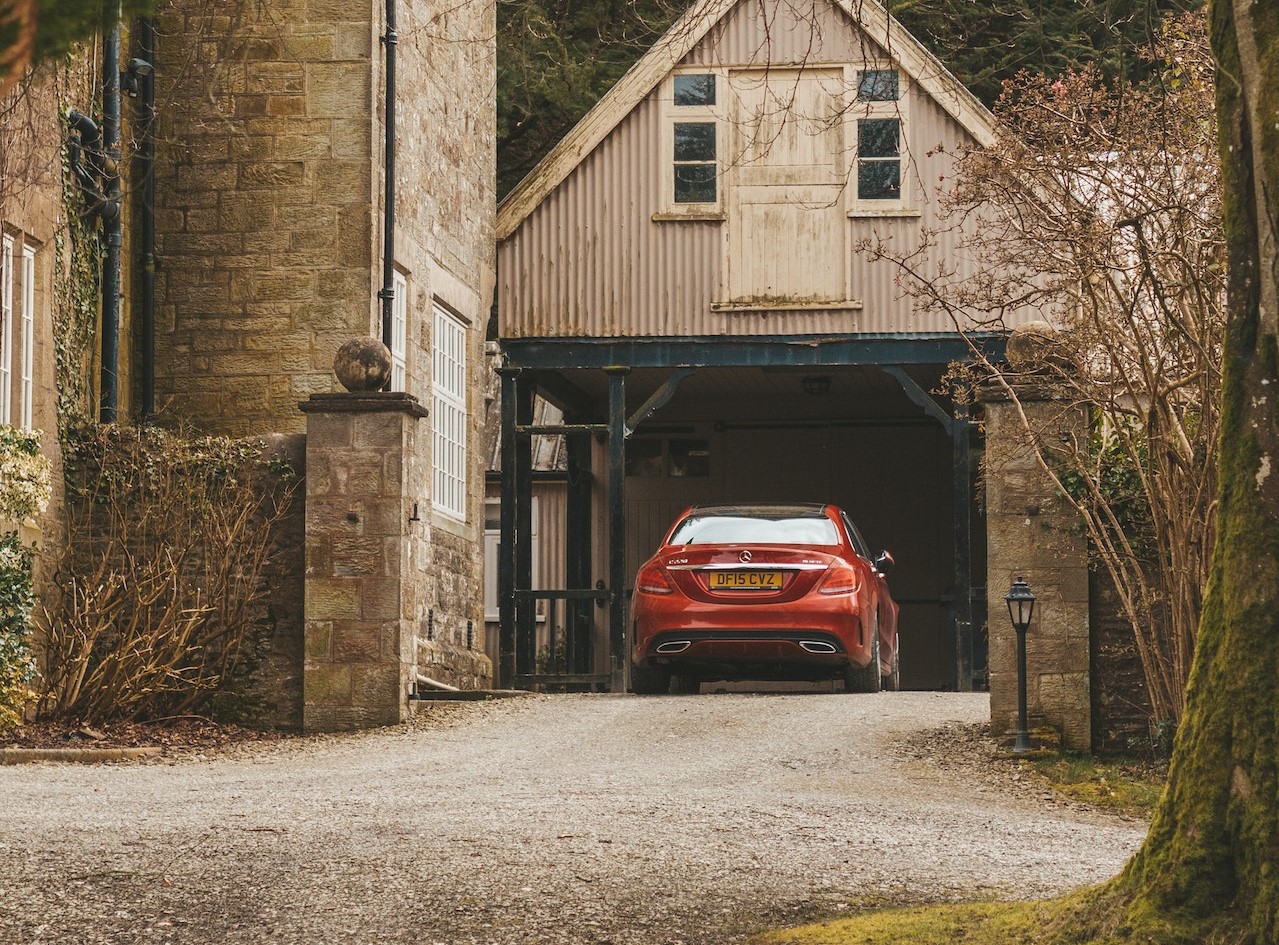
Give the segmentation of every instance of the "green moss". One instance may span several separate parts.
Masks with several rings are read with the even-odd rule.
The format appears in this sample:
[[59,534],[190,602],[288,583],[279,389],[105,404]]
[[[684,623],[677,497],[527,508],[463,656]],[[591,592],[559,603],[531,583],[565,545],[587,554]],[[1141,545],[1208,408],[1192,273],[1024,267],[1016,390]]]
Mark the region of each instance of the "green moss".
[[1008,945],[1028,945],[1036,941],[1034,934],[1044,924],[1043,904],[978,903],[909,909],[896,909],[873,911],[849,918],[767,933],[751,940],[751,945],[889,945],[896,943],[915,945],[951,945],[957,943],[976,945],[986,942]]
[[1111,760],[1079,755],[1060,755],[1037,759],[1030,763],[1037,775],[1044,779],[1055,791],[1073,800],[1105,809],[1143,816],[1151,815],[1159,800],[1167,781],[1167,772],[1165,766],[1130,760]]
[[1127,900],[1110,885],[1077,892],[1055,900],[1025,903],[974,903],[871,911],[846,918],[764,933],[751,939],[749,945],[960,945],[1179,945],[1239,945],[1246,941],[1239,919],[1233,914],[1220,915],[1207,922],[1176,924],[1156,914],[1132,917]]

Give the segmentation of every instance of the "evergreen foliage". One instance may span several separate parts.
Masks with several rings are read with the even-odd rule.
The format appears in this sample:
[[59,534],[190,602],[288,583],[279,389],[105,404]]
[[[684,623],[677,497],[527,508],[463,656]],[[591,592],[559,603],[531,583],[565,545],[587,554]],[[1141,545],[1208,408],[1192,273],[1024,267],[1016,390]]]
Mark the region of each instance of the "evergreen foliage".
[[1089,65],[1109,80],[1122,76],[1131,80],[1143,78],[1148,65],[1135,51],[1152,41],[1167,14],[1198,9],[1200,0],[989,0],[979,3],[972,0],[885,0],[888,10],[950,69],[952,73],[990,107],[998,99],[1004,82],[1021,72],[1052,76]]
[[41,61],[66,53],[75,44],[107,31],[119,19],[126,22],[131,18],[149,13],[154,8],[154,0],[122,0],[119,4],[102,0],[39,0],[38,25],[35,40],[35,60]]
[[498,0],[498,196],[502,196],[518,183],[659,37],[688,5],[689,0]]
[[[16,530],[0,531],[0,733],[23,721],[25,707],[35,696],[32,686],[35,670],[30,648],[31,618],[33,603],[33,551],[25,546]],[[0,424],[0,525],[7,529],[43,512],[48,502],[50,490],[50,467],[47,459],[39,452],[39,434]]]

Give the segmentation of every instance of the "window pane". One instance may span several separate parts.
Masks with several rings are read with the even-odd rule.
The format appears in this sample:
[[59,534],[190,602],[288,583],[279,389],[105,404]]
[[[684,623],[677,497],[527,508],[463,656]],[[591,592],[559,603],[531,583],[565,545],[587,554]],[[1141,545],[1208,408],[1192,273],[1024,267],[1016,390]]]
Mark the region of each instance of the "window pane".
[[674,105],[679,106],[710,106],[716,104],[716,77],[712,74],[698,74],[696,75],[675,75],[674,80]]
[[870,119],[858,121],[858,153],[861,158],[878,157],[896,157],[899,153],[899,119]]
[[702,123],[675,123],[674,128],[674,161],[714,161],[716,157],[716,126],[712,121]]
[[897,70],[865,70],[860,73],[857,96],[859,101],[896,101],[899,97],[899,75]]
[[836,545],[841,542],[834,522],[824,517],[788,517],[779,519],[724,515],[694,516],[684,519],[670,539],[669,544],[745,543],[776,544]]
[[713,164],[704,164],[700,165],[675,165],[675,201],[679,203],[716,203],[716,186],[717,166]]
[[466,328],[437,304],[434,309],[433,363],[435,367],[432,408],[433,436],[433,504],[435,508],[462,520],[466,518],[466,494],[465,490],[467,454],[466,439]]
[[900,160],[864,160],[858,162],[858,200],[895,200],[901,198],[900,175]]

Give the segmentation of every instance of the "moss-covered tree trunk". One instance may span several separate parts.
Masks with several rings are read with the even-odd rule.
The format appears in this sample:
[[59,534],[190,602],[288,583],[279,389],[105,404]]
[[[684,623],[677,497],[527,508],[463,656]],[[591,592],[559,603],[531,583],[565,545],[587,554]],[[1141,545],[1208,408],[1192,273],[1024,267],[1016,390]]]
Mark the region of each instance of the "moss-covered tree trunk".
[[1279,775],[1276,753],[1279,730],[1279,353],[1279,251],[1279,4],[1271,0],[1212,0],[1210,29],[1218,70],[1217,101],[1230,272],[1228,333],[1222,422],[1219,532],[1184,714],[1175,747],[1169,783],[1145,845],[1118,883],[1127,901],[1125,924],[1161,940],[1196,941],[1218,922],[1246,930],[1242,940],[1258,944],[1279,942]]

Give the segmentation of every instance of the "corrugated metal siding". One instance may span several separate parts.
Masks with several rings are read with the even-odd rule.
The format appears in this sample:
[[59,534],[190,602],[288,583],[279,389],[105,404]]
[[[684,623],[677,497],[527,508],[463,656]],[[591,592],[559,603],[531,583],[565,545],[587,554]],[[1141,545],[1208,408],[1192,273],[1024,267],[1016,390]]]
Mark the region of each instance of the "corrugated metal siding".
[[565,589],[565,565],[566,531],[565,526],[567,489],[564,483],[535,483],[532,490],[538,501],[538,532],[535,552],[539,557],[539,579],[540,589]]
[[[651,215],[662,210],[662,190],[668,167],[662,156],[662,109],[655,89],[499,247],[500,307],[503,337],[767,336],[781,334],[944,332],[955,328],[945,316],[912,314],[910,302],[901,298],[891,265],[871,262],[855,248],[864,240],[884,241],[904,251],[917,245],[922,228],[941,228],[934,188],[948,186],[954,164],[950,153],[926,154],[944,142],[949,153],[970,142],[966,132],[933,101],[915,89],[908,103],[908,145],[914,163],[909,171],[920,217],[849,219],[847,239],[851,254],[852,298],[862,301],[861,310],[790,312],[769,314],[712,312],[711,303],[721,301],[725,225],[712,222],[652,222]],[[801,12],[802,28],[786,28],[795,17],[792,4],[777,4],[779,20],[769,23],[767,45],[761,44],[760,4],[744,3],[683,60],[692,64],[860,62],[880,55],[872,43],[864,50],[842,14],[819,0],[814,32]],[[940,233],[936,252],[963,275],[972,274],[972,265],[956,253],[957,233]]]
[[885,58],[881,46],[855,32],[846,16],[825,0],[789,0],[783,3],[769,4],[750,2],[740,4],[681,61],[682,65],[723,65],[809,63],[842,63]]

